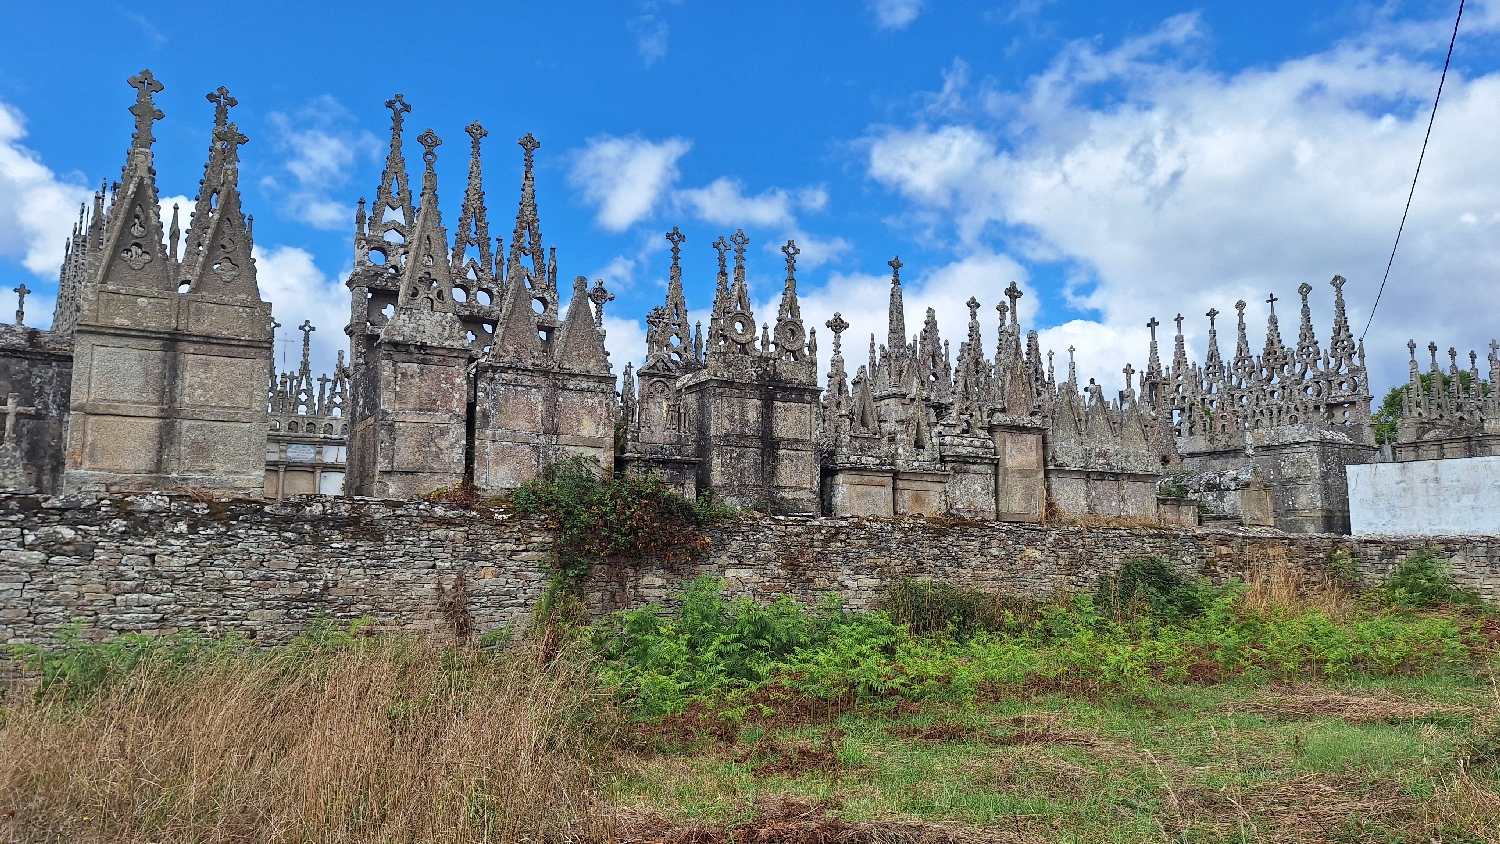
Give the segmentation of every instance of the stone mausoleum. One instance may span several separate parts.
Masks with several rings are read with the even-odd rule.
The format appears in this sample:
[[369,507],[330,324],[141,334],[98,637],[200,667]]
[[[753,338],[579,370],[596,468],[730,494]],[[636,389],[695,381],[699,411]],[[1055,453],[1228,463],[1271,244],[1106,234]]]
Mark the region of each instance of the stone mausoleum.
[[[430,128],[418,135],[422,171],[414,192],[406,156],[408,103],[392,98],[389,152],[372,202],[360,199],[354,223],[348,354],[329,375],[313,376],[306,320],[299,368],[278,374],[271,354],[276,321],[256,285],[252,218],[241,209],[237,162],[246,140],[229,117],[236,100],[223,88],[211,94],[213,136],[194,208],[162,220],[152,150],[160,83],[145,70],[131,79],[135,129],[119,181],[100,188],[68,239],[51,329],[25,327],[23,286],[15,325],[0,327],[0,394],[5,395],[0,488],[42,492],[186,489],[249,498],[328,494],[405,500],[465,484],[485,494],[505,494],[561,459],[582,456],[602,472],[655,473],[688,496],[711,493],[726,502],[775,514],[945,517],[1016,522],[1109,520],[1181,526],[1202,522],[1270,526],[1298,534],[1350,531],[1348,468],[1383,459],[1373,434],[1364,349],[1350,332],[1340,276],[1331,280],[1333,322],[1324,347],[1310,313],[1314,286],[1302,283],[1296,341],[1284,343],[1272,294],[1264,342],[1257,354],[1239,301],[1232,355],[1220,351],[1216,310],[1209,310],[1207,357],[1189,360],[1178,314],[1170,361],[1164,363],[1153,318],[1144,369],[1123,366],[1125,389],[1107,394],[1097,377],[1080,376],[1069,349],[1065,368],[1018,319],[1021,289],[998,279],[972,297],[955,353],[930,308],[908,331],[899,258],[892,258],[887,335],[853,339],[840,313],[804,316],[797,294],[797,243],[786,242],[784,284],[774,319],[752,312],[743,229],[713,242],[718,267],[709,325],[690,324],[682,276],[683,234],[672,228],[666,302],[647,313],[647,359],[616,376],[601,327],[610,292],[581,275],[560,283],[557,249],[543,242],[534,165],[539,141],[522,137],[519,202],[509,243],[490,234],[482,165],[483,126],[467,126],[469,166],[452,232],[444,222],[435,165],[443,140]],[[1422,376],[1415,359],[1393,458],[1400,461],[1500,455],[1500,409],[1474,363],[1441,371],[1433,345],[1431,371]],[[826,328],[827,360],[819,362],[818,327]],[[1500,363],[1491,344],[1490,384]]]

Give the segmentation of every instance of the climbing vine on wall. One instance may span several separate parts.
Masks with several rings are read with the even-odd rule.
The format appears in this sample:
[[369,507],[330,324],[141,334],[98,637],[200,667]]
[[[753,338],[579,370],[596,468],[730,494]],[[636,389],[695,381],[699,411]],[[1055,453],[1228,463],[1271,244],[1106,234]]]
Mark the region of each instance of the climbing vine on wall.
[[731,517],[734,508],[715,502],[709,494],[693,501],[672,490],[657,476],[621,474],[604,481],[597,462],[587,458],[576,457],[551,465],[542,475],[524,484],[511,495],[511,503],[522,512],[547,515],[557,533],[554,548],[554,587],[570,591],[589,577],[597,563],[612,559],[629,560],[652,559],[669,562],[685,561],[707,550],[708,540],[702,529]]

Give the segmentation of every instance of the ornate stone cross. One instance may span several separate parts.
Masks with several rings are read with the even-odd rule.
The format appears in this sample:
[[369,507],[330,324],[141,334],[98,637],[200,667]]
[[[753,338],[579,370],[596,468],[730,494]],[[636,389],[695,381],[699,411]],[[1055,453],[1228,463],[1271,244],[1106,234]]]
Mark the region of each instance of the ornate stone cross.
[[904,265],[900,260],[898,255],[888,262],[888,265],[892,267],[893,271],[893,282],[899,284],[899,270]]
[[824,324],[833,332],[833,355],[837,356],[841,354],[841,334],[850,327],[846,320],[844,320],[839,312],[835,312],[832,318]]
[[742,229],[738,229],[735,234],[731,236],[730,241],[733,245],[734,249],[736,266],[738,268],[743,266],[745,248],[750,241]]
[[12,289],[18,294],[18,305],[16,313],[16,324],[20,325],[24,324],[24,301],[27,294],[31,292],[23,282],[17,287]]
[[718,252],[719,274],[727,274],[726,257],[726,253],[731,247],[722,235],[711,245]]
[[152,129],[155,120],[163,119],[165,114],[154,105],[153,95],[162,91],[164,87],[148,69],[144,69],[141,73],[128,79],[126,83],[137,89],[137,102],[128,110],[135,116],[136,124],[132,147],[136,149],[149,149],[154,141]]
[[595,320],[596,326],[602,325],[603,307],[608,302],[614,300],[615,296],[607,291],[601,279],[596,279],[594,286],[587,294],[590,302],[595,305]]
[[9,392],[6,404],[1,408],[6,416],[3,437],[0,442],[10,443],[14,440],[16,433],[16,421],[18,416],[32,416],[37,415],[37,408],[20,405],[18,392]]
[[528,133],[518,140],[518,144],[523,148],[524,162],[524,169],[526,173],[530,173],[534,168],[534,152],[540,147],[540,143],[536,140],[532,134]]
[[1182,332],[1182,325],[1184,318],[1180,313],[1175,317],[1176,329],[1176,333],[1180,335]]
[[787,269],[787,278],[788,282],[793,282],[796,260],[796,256],[802,252],[796,245],[794,240],[789,239],[786,244],[781,250],[786,257]]
[[219,127],[226,125],[228,121],[228,110],[238,104],[238,100],[231,96],[226,87],[220,86],[217,90],[206,95],[206,99],[215,105],[215,125]]
[[685,237],[680,231],[678,227],[674,226],[672,230],[665,234],[666,239],[671,243],[672,262],[673,266],[679,264],[680,256],[680,245],[685,241]]
[[1210,331],[1213,332],[1216,328],[1215,321],[1219,313],[1216,308],[1211,308],[1206,314],[1206,315],[1210,321]]
[[1274,314],[1274,305],[1275,301],[1278,301],[1278,297],[1276,297],[1273,292],[1272,294],[1268,295],[1267,302],[1270,307],[1270,311],[1273,316]]
[[1146,325],[1150,331],[1151,340],[1154,342],[1156,339],[1156,329],[1160,324],[1158,320],[1153,316]]

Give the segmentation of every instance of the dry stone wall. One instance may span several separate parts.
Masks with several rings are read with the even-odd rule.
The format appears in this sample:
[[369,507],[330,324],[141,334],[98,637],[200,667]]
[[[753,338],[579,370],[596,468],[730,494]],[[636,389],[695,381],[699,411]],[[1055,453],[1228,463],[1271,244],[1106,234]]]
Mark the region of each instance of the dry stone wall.
[[[46,642],[76,618],[92,636],[184,630],[237,631],[264,641],[284,641],[318,618],[350,619],[370,615],[381,629],[444,635],[449,628],[438,598],[462,576],[468,610],[478,631],[523,623],[545,589],[551,534],[544,521],[512,513],[462,510],[435,504],[321,498],[283,502],[200,502],[178,495],[107,496],[0,495],[0,642]],[[665,599],[685,582],[704,573],[724,577],[732,594],[766,598],[785,593],[809,601],[835,591],[852,607],[868,607],[900,577],[929,578],[1031,595],[1085,587],[1132,556],[1162,555],[1188,570],[1222,580],[1275,559],[1288,559],[1318,578],[1333,547],[1350,550],[1368,582],[1377,582],[1400,558],[1423,545],[1435,545],[1454,564],[1463,583],[1500,602],[1500,540],[1494,537],[1398,538],[1286,535],[1274,531],[1125,529],[908,518],[888,519],[750,515],[713,531],[710,553],[697,563],[669,566],[651,561],[603,565],[587,585],[587,602],[599,612]]]

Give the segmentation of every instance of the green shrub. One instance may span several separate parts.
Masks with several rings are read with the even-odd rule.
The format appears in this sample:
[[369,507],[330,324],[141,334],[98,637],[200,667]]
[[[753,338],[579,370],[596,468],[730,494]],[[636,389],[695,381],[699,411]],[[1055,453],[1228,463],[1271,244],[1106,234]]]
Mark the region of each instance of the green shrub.
[[558,532],[554,548],[556,583],[567,589],[587,578],[596,564],[610,558],[655,558],[668,561],[688,559],[706,549],[708,539],[699,528],[725,520],[733,511],[706,495],[695,502],[667,488],[657,475],[620,474],[603,481],[597,461],[580,456],[550,465],[542,475],[525,483],[509,496],[512,503],[519,511],[547,515]]
[[971,587],[958,586],[938,581],[921,581],[904,579],[891,588],[875,606],[916,635],[942,633],[965,640],[979,631],[1000,632],[1035,620],[1042,602],[1028,599],[991,593]]
[[1425,608],[1445,604],[1482,606],[1483,602],[1477,593],[1459,586],[1436,549],[1428,547],[1415,551],[1399,562],[1379,588],[1378,595],[1387,605],[1410,608]]
[[1116,574],[1099,576],[1096,588],[1096,602],[1101,613],[1117,620],[1146,616],[1165,621],[1178,621],[1202,616],[1209,602],[1218,595],[1207,583],[1188,581],[1168,560],[1152,556],[1127,560]]

